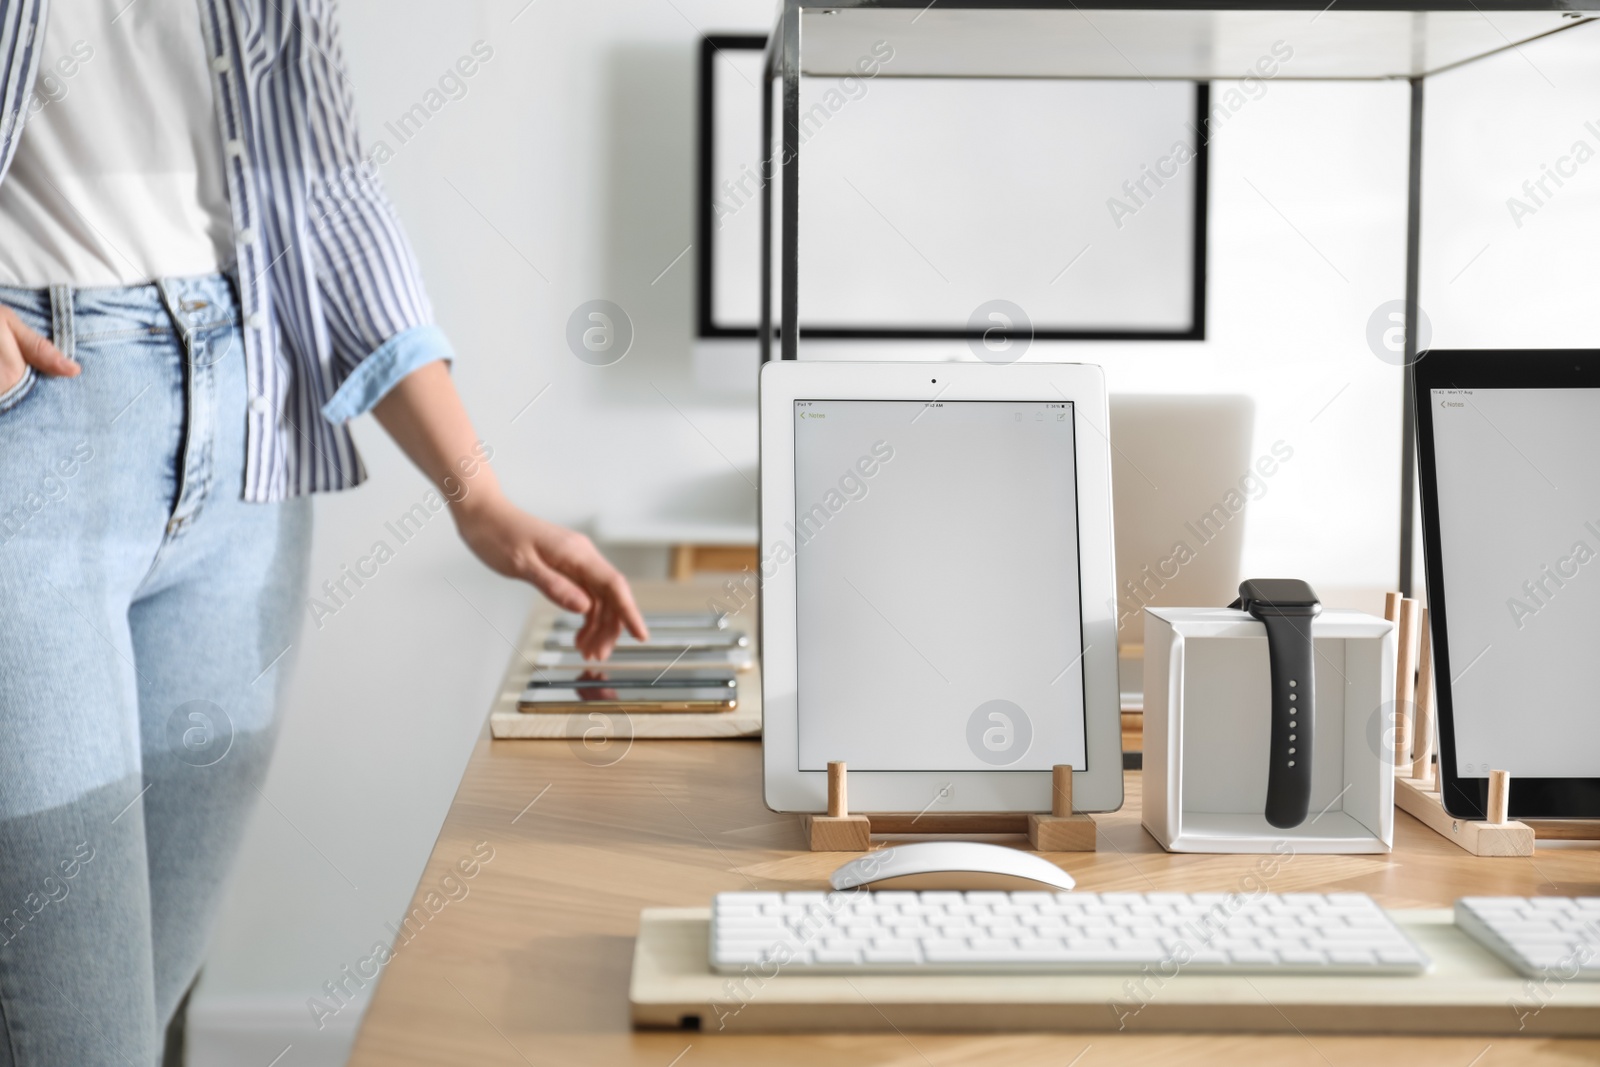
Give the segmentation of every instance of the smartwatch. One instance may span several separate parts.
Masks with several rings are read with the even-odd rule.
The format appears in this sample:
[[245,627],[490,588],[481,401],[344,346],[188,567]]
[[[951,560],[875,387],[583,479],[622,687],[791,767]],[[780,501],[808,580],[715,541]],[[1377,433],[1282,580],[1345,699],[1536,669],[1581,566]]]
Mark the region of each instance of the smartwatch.
[[1308,583],[1295,579],[1254,579],[1241,582],[1238,599],[1229,607],[1244,610],[1263,623],[1267,635],[1271,691],[1271,728],[1268,782],[1264,814],[1269,824],[1278,828],[1293,828],[1307,818],[1311,789],[1311,764],[1314,715],[1314,656],[1311,626],[1322,605]]

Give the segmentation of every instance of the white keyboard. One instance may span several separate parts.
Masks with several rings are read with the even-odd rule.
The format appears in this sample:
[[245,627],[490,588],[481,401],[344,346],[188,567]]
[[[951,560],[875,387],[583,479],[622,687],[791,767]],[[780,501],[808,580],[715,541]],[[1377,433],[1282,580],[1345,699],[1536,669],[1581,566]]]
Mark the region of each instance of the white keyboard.
[[1555,897],[1468,897],[1457,901],[1454,914],[1457,926],[1526,977],[1539,978],[1557,975],[1564,980],[1581,979],[1600,980],[1600,897],[1567,898]]
[[1414,974],[1428,970],[1430,961],[1369,896],[1354,893],[1259,895],[1158,893],[936,892],[728,892],[714,897],[710,937],[710,966],[721,974],[759,967],[806,973],[1136,972],[1148,966],[1176,966],[1198,972]]

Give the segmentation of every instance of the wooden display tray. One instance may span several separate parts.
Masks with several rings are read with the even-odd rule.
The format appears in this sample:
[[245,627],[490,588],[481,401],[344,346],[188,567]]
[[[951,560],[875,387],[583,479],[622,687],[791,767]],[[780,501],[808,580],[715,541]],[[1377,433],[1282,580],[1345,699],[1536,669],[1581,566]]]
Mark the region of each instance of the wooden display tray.
[[1387,593],[1384,617],[1396,625],[1395,763],[1394,804],[1475,857],[1533,856],[1536,840],[1600,841],[1600,820],[1544,820],[1517,821],[1507,818],[1511,776],[1504,770],[1491,770],[1485,820],[1458,819],[1443,808],[1434,761],[1436,730],[1436,693],[1427,608],[1397,593]]
[[1499,821],[1475,821],[1457,818],[1445,811],[1435,783],[1407,777],[1397,777],[1394,784],[1396,806],[1475,856],[1532,856],[1534,851],[1535,829],[1524,822],[1503,819]]
[[[536,658],[557,614],[552,606],[543,601],[532,611],[509,662],[490,713],[490,734],[496,739],[569,739],[604,746],[616,741],[659,739],[760,738],[763,724],[759,656],[755,666],[738,674],[738,706],[734,711],[710,713],[658,712],[632,714],[596,712],[561,714],[519,712],[516,703],[533,671]],[[721,585],[700,581],[652,584],[651,611],[701,610]],[[731,626],[754,635],[753,608],[731,619]]]
[[1600,1036],[1600,982],[1548,980],[1537,997],[1528,991],[1530,983],[1458,930],[1448,910],[1416,909],[1389,913],[1435,963],[1432,972],[1421,976],[1306,976],[1179,974],[1164,981],[1156,974],[1042,975],[818,975],[736,976],[711,972],[708,961],[709,909],[644,909],[628,989],[632,1023],[637,1028],[696,1029],[712,1033],[928,1031],[1231,1031],[1543,1036]]

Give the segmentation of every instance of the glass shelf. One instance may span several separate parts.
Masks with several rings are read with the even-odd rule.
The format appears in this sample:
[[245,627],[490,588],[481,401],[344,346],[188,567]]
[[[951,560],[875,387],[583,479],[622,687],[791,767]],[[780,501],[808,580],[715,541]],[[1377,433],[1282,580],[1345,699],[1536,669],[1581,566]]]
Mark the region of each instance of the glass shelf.
[[974,2],[873,0],[870,4],[801,2],[799,8],[799,68],[803,75],[845,76],[882,41],[891,44],[895,58],[881,69],[886,77],[1109,78],[1203,80],[1240,79],[1260,62],[1277,60],[1277,78],[1299,80],[1370,80],[1426,76],[1591,20],[1599,12],[1573,11],[1586,3],[1480,3],[1232,5],[1108,4],[1097,6],[1012,1],[1004,8]]

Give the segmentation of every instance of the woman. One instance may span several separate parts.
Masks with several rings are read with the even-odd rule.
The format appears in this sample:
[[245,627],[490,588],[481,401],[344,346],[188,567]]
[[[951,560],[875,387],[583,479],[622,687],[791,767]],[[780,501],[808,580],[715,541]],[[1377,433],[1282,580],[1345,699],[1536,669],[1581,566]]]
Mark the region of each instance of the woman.
[[495,571],[529,581],[558,604],[587,615],[578,643],[588,656],[606,657],[623,629],[645,635],[626,583],[585,538],[520,511],[505,498],[446,371],[453,353],[432,318],[404,233],[362,156],[329,0],[0,0],[0,730],[0,1066],[160,1062],[166,1028],[200,967],[219,892],[271,754],[277,701],[305,611],[310,494],[352,487],[365,476],[344,423],[369,409],[447,499],[462,539]]

